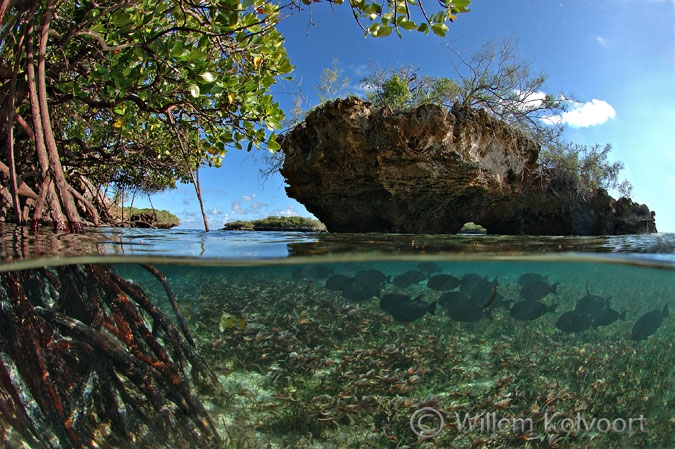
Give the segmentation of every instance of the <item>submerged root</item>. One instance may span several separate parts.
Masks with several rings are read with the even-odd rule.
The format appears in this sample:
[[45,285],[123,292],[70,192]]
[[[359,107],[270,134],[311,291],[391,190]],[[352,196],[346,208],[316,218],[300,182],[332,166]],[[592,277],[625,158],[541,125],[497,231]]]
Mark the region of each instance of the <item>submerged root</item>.
[[68,266],[2,273],[0,288],[0,441],[7,443],[19,438],[31,447],[166,447],[220,447],[222,443],[194,388],[213,391],[217,385],[203,362],[183,333],[162,314],[139,287],[117,276],[110,267],[102,265]]

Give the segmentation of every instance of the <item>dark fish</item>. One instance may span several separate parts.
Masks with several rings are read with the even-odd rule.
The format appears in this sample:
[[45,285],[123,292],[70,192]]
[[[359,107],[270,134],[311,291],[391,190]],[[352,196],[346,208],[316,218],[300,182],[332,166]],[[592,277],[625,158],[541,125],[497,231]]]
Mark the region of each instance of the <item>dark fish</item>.
[[430,303],[425,302],[419,297],[413,300],[409,296],[400,294],[386,294],[380,298],[380,308],[393,316],[395,320],[404,323],[410,323],[420,318],[427,313],[435,314],[436,302]]
[[668,308],[668,304],[666,304],[661,311],[655,310],[647,313],[638,319],[633,328],[631,334],[631,340],[643,340],[654,334],[662,322],[664,318],[668,317],[669,313]]
[[439,274],[431,277],[427,283],[427,287],[435,291],[446,291],[451,290],[459,286],[459,279],[451,275],[447,274]]
[[500,292],[496,292],[494,298],[490,304],[484,303],[483,305],[476,297],[471,299],[478,304],[483,306],[485,308],[489,307],[490,309],[501,308],[510,309],[511,305],[513,301],[504,297]]
[[507,299],[500,293],[496,291],[496,283],[492,285],[492,290],[489,296],[467,296],[471,301],[485,309],[489,308],[491,309],[500,308],[504,308],[509,309],[511,305],[512,301]]
[[569,311],[562,314],[558,319],[555,326],[562,331],[568,333],[586,331],[591,325],[591,319],[586,315],[576,311]]
[[597,327],[610,325],[619,319],[626,321],[626,312],[619,313],[619,312],[608,307],[607,308],[598,310],[594,313],[588,315],[592,322],[592,326],[597,328]]
[[521,286],[525,286],[530,284],[534,282],[546,282],[546,277],[536,273],[525,273],[518,278],[517,284]]
[[350,283],[354,282],[356,280],[352,277],[347,276],[345,275],[338,274],[330,276],[327,280],[325,284],[325,288],[332,291],[342,291]]
[[380,284],[380,285],[389,280],[390,277],[386,275],[378,270],[372,269],[368,269],[357,272],[354,277],[360,283],[367,285],[373,285]]
[[591,295],[589,291],[589,281],[587,281],[586,286],[586,295],[578,300],[575,306],[575,311],[586,314],[592,314],[598,311],[604,309],[609,308],[609,298],[605,298],[595,295]]
[[484,312],[483,308],[475,303],[466,295],[460,292],[450,292],[442,294],[439,303],[443,297],[443,303],[447,311],[447,315],[453,320],[463,322],[472,322],[480,320],[484,316]]
[[425,274],[420,271],[411,270],[396,276],[393,279],[392,283],[396,286],[400,288],[405,288],[411,285],[417,284],[421,282],[427,278]]
[[438,265],[432,262],[420,262],[417,267],[418,267],[418,270],[424,273],[428,276],[432,276],[430,275],[434,273],[439,273],[443,270]]
[[497,284],[497,280],[490,281],[487,279],[476,274],[470,273],[463,276],[460,281],[460,291],[477,300],[487,302],[487,300],[492,295],[494,288]]
[[509,312],[510,316],[518,320],[527,321],[536,319],[548,312],[555,312],[555,305],[548,306],[538,301],[530,301],[526,300],[517,303],[512,306]]
[[450,292],[446,292],[441,295],[438,299],[438,304],[444,307],[451,307],[454,303],[463,304],[467,302],[471,302],[471,298],[467,295],[458,291],[454,291]]
[[484,309],[486,309],[492,305],[493,305],[497,295],[496,285],[495,285],[492,296],[490,298],[482,307]]
[[621,314],[610,307],[610,302],[609,298],[604,298],[600,296],[590,294],[587,281],[586,291],[586,295],[578,300],[575,306],[575,311],[590,317],[592,327],[606,326],[613,323],[620,318],[625,321],[625,312],[621,313]]
[[587,295],[583,297],[578,300],[575,306],[575,311],[584,314],[591,315],[597,312],[609,308],[609,300],[605,298],[595,295],[591,295],[587,294]]
[[342,296],[347,299],[355,301],[363,301],[374,297],[378,297],[382,287],[366,284],[354,279],[345,285],[342,291]]
[[292,275],[293,279],[301,280],[318,279],[323,279],[327,277],[332,273],[332,269],[329,268],[323,265],[315,264],[317,265],[313,265],[303,266],[298,268],[293,271]]
[[544,281],[534,281],[521,287],[521,291],[520,294],[525,300],[534,301],[538,300],[546,296],[547,294],[552,293],[557,294],[557,287],[560,283],[549,284]]

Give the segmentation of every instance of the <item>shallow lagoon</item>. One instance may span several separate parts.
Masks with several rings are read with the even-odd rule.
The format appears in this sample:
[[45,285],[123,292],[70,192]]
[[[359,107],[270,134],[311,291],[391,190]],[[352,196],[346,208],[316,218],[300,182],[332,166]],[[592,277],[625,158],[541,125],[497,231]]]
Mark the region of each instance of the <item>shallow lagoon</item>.
[[[672,317],[665,318],[652,336],[639,342],[629,338],[636,319],[650,311],[660,309],[675,298],[675,260],[672,235],[579,238],[541,238],[461,236],[322,235],[254,233],[230,233],[164,232],[102,230],[89,236],[86,246],[64,244],[71,236],[38,240],[12,232],[3,249],[4,270],[68,263],[109,263],[124,278],[138,284],[169,317],[175,316],[162,284],[135,262],[153,263],[167,277],[202,356],[224,388],[221,392],[199,396],[228,447],[655,447],[674,446],[675,372],[672,343],[675,330]],[[473,322],[454,321],[443,306],[411,323],[400,323],[379,307],[378,296],[356,301],[326,287],[327,277],[336,274],[351,275],[374,268],[390,278],[380,285],[379,297],[394,292],[432,303],[444,293],[427,288],[426,281],[399,288],[390,281],[398,274],[421,268],[420,263],[433,263],[444,273],[460,277],[471,272],[497,282],[496,290],[505,301],[488,305],[482,318]],[[626,319],[574,334],[556,329],[557,318],[590,293],[607,299]],[[539,301],[556,309],[528,322],[510,315],[508,301],[521,301],[518,280],[523,273],[541,273],[549,283],[559,282],[556,293],[548,293]],[[59,243],[81,259],[47,257],[35,262],[36,247],[45,257]],[[15,435],[5,429],[5,439],[20,447]]]

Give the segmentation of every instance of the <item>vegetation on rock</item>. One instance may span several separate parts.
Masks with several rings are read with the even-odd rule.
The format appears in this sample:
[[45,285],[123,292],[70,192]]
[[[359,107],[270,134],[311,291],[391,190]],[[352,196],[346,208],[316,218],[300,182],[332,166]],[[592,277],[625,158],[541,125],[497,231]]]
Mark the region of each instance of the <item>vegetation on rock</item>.
[[124,209],[124,217],[127,217],[126,221],[135,227],[168,229],[180,225],[180,220],[177,216],[166,210],[160,210],[148,208],[137,209],[129,207]]
[[268,231],[299,231],[326,232],[326,226],[318,220],[305,217],[295,216],[270,216],[263,219],[247,221],[236,221],[225,223],[223,230],[245,230]]
[[486,234],[487,230],[483,227],[473,222],[466,222],[459,231],[458,233],[461,234]]
[[544,94],[544,88],[547,78],[546,74],[532,74],[531,62],[518,57],[518,46],[509,39],[502,41],[489,40],[476,52],[468,58],[463,58],[458,52],[454,68],[456,76],[452,78],[444,77],[418,76],[418,69],[406,65],[389,71],[375,66],[371,68],[371,74],[361,81],[368,89],[365,98],[377,106],[409,110],[427,103],[436,104],[450,109],[457,104],[483,110],[525,133],[541,146],[539,161],[541,168],[540,174],[546,181],[558,184],[566,183],[582,197],[587,197],[599,188],[616,189],[623,197],[630,197],[631,183],[618,177],[624,165],[620,162],[608,162],[611,145],[584,146],[565,141],[562,136],[564,127],[556,117],[566,110],[571,98],[568,94]]

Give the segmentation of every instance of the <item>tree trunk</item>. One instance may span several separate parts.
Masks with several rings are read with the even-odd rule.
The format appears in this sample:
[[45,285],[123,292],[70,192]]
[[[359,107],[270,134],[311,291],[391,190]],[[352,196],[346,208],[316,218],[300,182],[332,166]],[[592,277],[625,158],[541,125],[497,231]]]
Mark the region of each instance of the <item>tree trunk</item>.
[[[36,2],[32,7],[29,13],[28,26],[28,38],[26,41],[26,52],[27,64],[26,66],[31,113],[35,138],[36,152],[44,187],[44,180],[50,179],[50,164],[45,143],[45,139],[42,126],[42,121],[38,98],[38,91],[35,70],[34,51],[31,37],[34,31],[35,13],[38,3]],[[54,190],[53,183],[49,182],[40,192],[40,198],[37,203],[42,205],[46,201],[49,207],[49,211],[53,221],[55,230],[60,231],[67,231],[68,227],[59,202]],[[35,230],[42,218],[43,212],[41,207],[36,207],[33,217],[33,222],[32,226]]]
[[209,232],[208,220],[206,214],[202,197],[201,192],[199,177],[199,167],[195,168],[196,176],[191,170],[191,174],[196,193],[200,207],[203,221],[206,232]]
[[65,178],[52,128],[47,99],[46,84],[46,56],[49,28],[56,4],[56,0],[48,0],[43,19],[38,57],[37,83],[39,107],[44,139],[48,154],[49,165],[59,196],[60,201],[68,218],[70,230],[72,232],[83,232],[82,220],[77,209],[68,183]]
[[209,232],[208,220],[206,214],[200,188],[199,177],[199,164],[194,170],[191,164],[188,150],[182,135],[176,124],[170,110],[166,112],[168,120],[177,139],[179,149],[183,157],[187,170],[190,174],[191,179],[194,186],[197,198],[200,206],[204,227],[206,232]]

